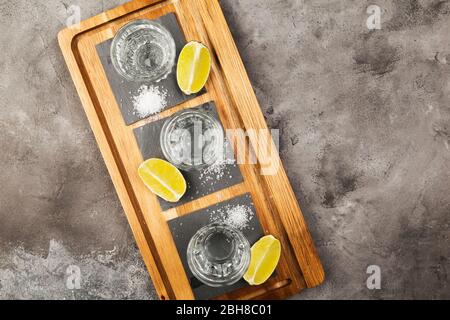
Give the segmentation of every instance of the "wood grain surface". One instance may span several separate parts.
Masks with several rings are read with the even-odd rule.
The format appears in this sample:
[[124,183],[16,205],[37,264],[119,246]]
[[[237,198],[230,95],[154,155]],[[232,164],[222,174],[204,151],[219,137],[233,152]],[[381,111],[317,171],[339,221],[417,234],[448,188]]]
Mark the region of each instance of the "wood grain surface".
[[[278,156],[271,160],[281,164],[275,175],[260,175],[262,165],[269,161],[261,154],[257,164],[239,164],[244,179],[243,183],[209,195],[164,212],[161,209],[155,195],[151,194],[141,181],[136,170],[143,160],[133,134],[134,129],[153,121],[167,117],[175,112],[213,100],[225,129],[268,129],[233,39],[217,0],[135,0],[63,30],[59,34],[59,43],[91,126],[137,243],[160,299],[194,299],[192,291],[166,221],[181,216],[248,192],[252,195],[257,214],[265,233],[275,235],[282,243],[282,253],[276,276],[261,286],[249,286],[219,297],[217,299],[282,299],[297,293],[305,288],[319,285],[324,279],[324,272],[294,193]],[[199,97],[129,126],[125,124],[96,51],[96,45],[113,37],[119,28],[129,21],[140,18],[154,19],[170,12],[175,13],[187,40],[199,40],[210,48],[213,58],[211,75],[206,85],[207,93]],[[260,140],[250,135],[249,140],[251,148],[258,150]]]

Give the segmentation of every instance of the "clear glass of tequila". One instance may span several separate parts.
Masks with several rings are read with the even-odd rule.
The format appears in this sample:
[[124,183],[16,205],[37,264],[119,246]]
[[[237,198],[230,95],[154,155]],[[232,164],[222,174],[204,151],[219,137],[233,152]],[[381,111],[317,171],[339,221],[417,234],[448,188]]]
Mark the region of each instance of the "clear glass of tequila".
[[175,63],[176,51],[175,42],[170,32],[158,22],[142,19],[133,21],[120,28],[113,40],[110,53],[113,66],[119,74],[128,80],[133,81],[144,81],[157,82],[167,77],[171,73]]
[[195,170],[199,170],[213,164],[223,156],[224,146],[224,135],[222,127],[218,120],[201,109],[189,109],[176,114],[164,123],[160,136],[160,142],[163,153],[167,160],[179,168],[186,171]]
[[250,244],[243,234],[238,230],[226,224],[220,223],[213,223],[202,228],[192,237],[189,243],[187,251],[187,257],[189,268],[197,279],[206,284],[213,287],[219,287],[233,284],[240,280],[246,272],[250,262]]

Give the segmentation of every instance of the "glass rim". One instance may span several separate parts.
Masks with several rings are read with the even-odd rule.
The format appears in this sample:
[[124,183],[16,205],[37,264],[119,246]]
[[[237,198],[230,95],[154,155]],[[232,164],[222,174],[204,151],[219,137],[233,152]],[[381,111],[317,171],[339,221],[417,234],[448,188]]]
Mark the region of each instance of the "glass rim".
[[176,160],[173,154],[168,146],[167,140],[167,136],[170,130],[174,126],[177,121],[181,120],[185,117],[192,115],[197,115],[200,117],[205,119],[211,123],[214,131],[219,135],[220,133],[224,138],[223,128],[219,120],[209,114],[205,111],[202,111],[198,109],[186,109],[175,114],[165,121],[162,127],[160,134],[160,146],[165,158],[174,165],[178,168],[186,171],[197,170],[203,169],[213,164],[218,160],[220,153],[220,144],[216,145],[215,156],[211,161],[203,163],[199,165],[181,163]]
[[[199,229],[190,240],[187,249],[187,259],[188,265],[192,273],[198,280],[207,285],[213,287],[219,287],[232,285],[241,280],[250,265],[251,253],[251,248],[248,240],[241,231],[225,223],[214,222]],[[244,245],[244,250],[246,253],[238,266],[238,268],[234,270],[229,278],[219,279],[221,278],[210,277],[198,270],[196,260],[194,259],[193,248],[195,240],[199,238],[201,234],[212,228],[219,227],[227,230],[238,236],[240,242]]]
[[[153,81],[158,82],[166,78],[172,71],[174,64],[175,66],[176,52],[176,46],[175,41],[170,31],[160,23],[160,22],[148,19],[136,19],[131,21],[130,21],[119,28],[113,38],[110,49],[110,55],[112,64],[114,68],[121,76],[130,81]],[[135,77],[125,72],[119,62],[116,54],[119,40],[121,40],[123,35],[127,29],[133,26],[140,26],[138,25],[146,26],[151,29],[156,31],[163,35],[168,44],[170,48],[170,63],[167,65],[170,65],[165,72],[159,72],[162,74],[157,76],[159,77],[142,76]],[[165,69],[159,68],[163,70]]]

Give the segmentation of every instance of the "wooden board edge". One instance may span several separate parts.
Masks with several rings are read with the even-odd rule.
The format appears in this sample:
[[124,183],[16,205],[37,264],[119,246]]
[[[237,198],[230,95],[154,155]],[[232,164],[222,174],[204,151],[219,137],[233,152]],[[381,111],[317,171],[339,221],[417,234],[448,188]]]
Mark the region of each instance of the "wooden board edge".
[[[188,32],[188,38],[194,40],[200,41],[207,45],[211,48],[213,64],[213,70],[209,84],[213,92],[221,92],[220,98],[216,96],[219,100],[223,99],[221,108],[218,104],[220,115],[235,124],[239,124],[237,128],[245,128],[237,112],[235,104],[231,100],[225,80],[214,52],[214,47],[208,37],[208,33],[203,22],[201,13],[205,10],[199,7],[197,3],[189,1],[178,1],[176,6],[180,16],[180,21],[184,26]],[[307,287],[299,264],[295,256],[293,249],[281,220],[276,214],[276,210],[272,209],[273,205],[270,201],[266,201],[261,197],[256,196],[254,199],[258,203],[258,209],[265,213],[265,220],[269,219],[270,227],[267,224],[264,228],[266,233],[270,233],[269,228],[279,232],[280,239],[284,248],[283,252],[289,253],[283,258],[285,259],[280,268],[284,272],[289,273],[279,279],[289,279],[293,283],[288,287],[292,295],[298,293]],[[269,190],[262,190],[263,181],[261,181],[257,172],[258,168],[253,165],[248,164],[246,165],[240,165],[240,169],[247,173],[246,184],[251,193],[264,194]],[[239,291],[244,296],[250,296],[247,291]],[[252,287],[257,291],[261,291],[261,287]],[[233,295],[226,295],[226,298]],[[266,286],[270,287],[269,282]],[[247,184],[250,181],[251,186]],[[220,29],[220,25],[216,26]],[[234,125],[229,128],[234,128]]]
[[148,6],[157,4],[157,3],[171,0],[133,0],[135,1],[130,1],[118,6],[96,15],[81,21],[77,24],[72,25],[65,28],[61,30],[58,34],[58,39],[61,37],[66,37],[69,35],[75,36],[97,27],[105,23],[108,23],[124,15],[129,14],[133,12],[141,9]]
[[[229,88],[229,92],[236,105],[246,128],[259,129],[268,129],[252,86],[236,45],[221,8],[217,0],[193,0],[208,13],[208,17],[204,17],[204,21],[209,37],[213,42],[216,54]],[[280,189],[285,190],[284,199],[274,196],[272,200],[278,212],[289,212],[279,215],[285,228],[306,282],[308,288],[320,285],[325,279],[325,273],[297,200],[280,160],[277,155],[277,160],[280,164],[278,174],[261,177],[272,194],[276,195]],[[220,24],[222,32],[210,32],[208,26],[216,28]],[[258,145],[258,140],[253,140],[252,145]],[[259,109],[253,110],[255,106]],[[295,233],[294,230],[301,230]]]
[[[88,90],[83,81],[83,76],[78,64],[74,53],[72,50],[77,37],[86,31],[86,28],[78,30],[79,31],[69,28],[65,28],[58,33],[58,42],[74,83],[76,89],[81,100],[83,108],[85,112],[107,168],[123,208],[141,254],[154,286],[161,300],[170,299],[174,299],[175,296],[168,282],[162,274],[164,272],[158,264],[148,240],[149,236],[143,228],[134,209],[131,199],[128,198],[126,188],[121,180],[113,177],[120,177],[120,170],[115,162],[113,153],[111,148],[102,148],[101,145],[109,145],[108,140],[102,129],[97,130],[94,128],[102,128],[99,118],[94,122],[93,117],[88,116],[88,104],[94,104],[81,97],[89,96]],[[87,28],[91,29],[91,23],[86,23]],[[116,190],[124,190],[124,192],[119,192]],[[87,20],[94,19],[94,17]]]

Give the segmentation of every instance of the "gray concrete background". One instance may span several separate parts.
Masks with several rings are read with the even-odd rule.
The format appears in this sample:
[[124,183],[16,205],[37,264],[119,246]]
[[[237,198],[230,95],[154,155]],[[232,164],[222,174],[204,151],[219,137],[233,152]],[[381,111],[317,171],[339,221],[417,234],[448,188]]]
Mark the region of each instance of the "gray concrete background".
[[[450,1],[427,0],[351,0],[221,0],[224,11],[269,124],[281,130],[281,155],[312,232],[327,273],[326,284],[298,295],[299,299],[449,298],[450,152]],[[65,24],[70,4],[80,5],[83,20],[124,1],[55,1],[1,0],[0,5],[0,186],[0,298],[89,299],[127,298],[148,299],[155,295],[57,44],[56,34]],[[382,29],[371,32],[365,27],[368,4],[378,4],[382,9]],[[382,290],[366,289],[366,267],[377,264],[382,270]],[[81,290],[69,290],[66,286],[66,270],[69,265],[79,266],[82,274]]]

